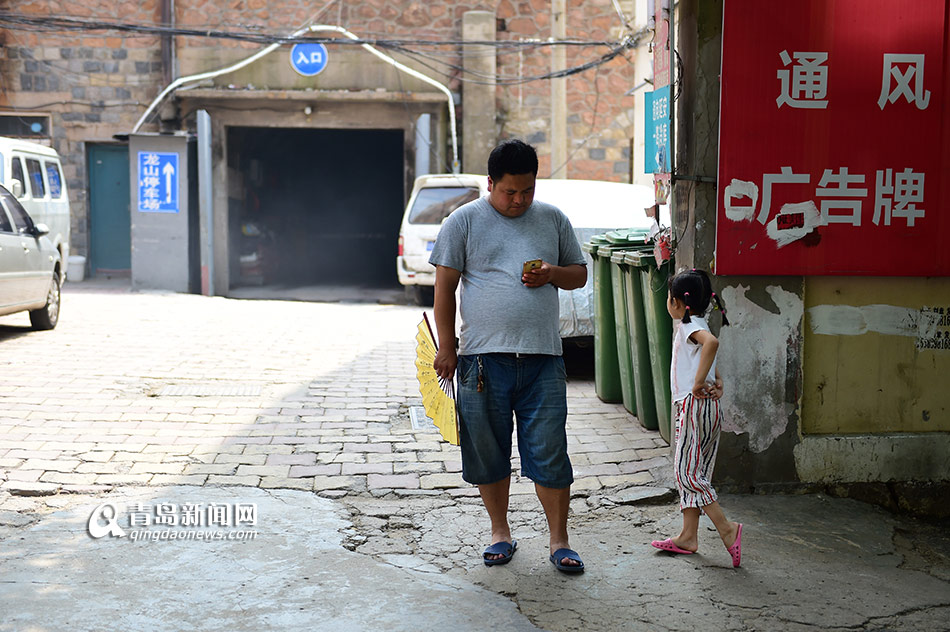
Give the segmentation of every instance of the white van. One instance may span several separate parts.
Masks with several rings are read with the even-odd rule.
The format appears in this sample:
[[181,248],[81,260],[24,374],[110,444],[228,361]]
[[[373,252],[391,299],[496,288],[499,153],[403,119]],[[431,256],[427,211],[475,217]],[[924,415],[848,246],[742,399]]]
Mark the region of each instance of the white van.
[[71,220],[68,194],[60,158],[55,150],[44,145],[12,138],[0,137],[0,182],[13,194],[36,224],[46,224],[50,231],[47,237],[59,253],[64,266],[69,259],[70,231]]
[[[468,174],[423,175],[417,178],[405,211],[399,235],[397,273],[400,283],[406,287],[407,294],[418,304],[431,304],[435,277],[434,267],[427,262],[444,218],[461,205],[487,194],[487,176]],[[551,179],[537,179],[534,199],[555,205],[562,210],[571,222],[578,240],[582,244],[594,235],[610,230],[625,228],[650,228],[653,221],[644,210],[655,203],[654,190],[648,186],[602,181]],[[559,291],[560,321],[560,334],[562,338],[593,336],[593,279],[589,271],[586,287],[574,291]],[[665,207],[661,207],[661,223],[670,224]],[[589,255],[585,253],[589,269],[593,265]]]

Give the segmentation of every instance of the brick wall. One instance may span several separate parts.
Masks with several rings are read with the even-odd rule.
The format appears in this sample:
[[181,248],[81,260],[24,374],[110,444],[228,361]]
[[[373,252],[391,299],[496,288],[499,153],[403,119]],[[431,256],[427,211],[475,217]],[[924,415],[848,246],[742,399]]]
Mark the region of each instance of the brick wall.
[[[73,248],[81,254],[87,250],[86,142],[110,142],[114,134],[128,132],[163,85],[159,37],[110,32],[39,32],[3,28],[0,33],[0,109],[27,108],[52,115],[52,145],[61,153],[73,203]],[[442,40],[461,38],[461,16],[469,10],[494,10],[498,19],[498,40],[547,39],[550,35],[550,2],[546,0],[497,0],[490,2],[452,2],[445,0],[342,0],[316,4],[309,0],[176,0],[176,22],[181,27],[237,28],[268,33],[289,33],[313,16],[327,24],[340,24],[363,37],[391,37]],[[629,58],[619,57],[598,68],[567,79],[569,159],[567,177],[627,181],[629,176],[629,140],[632,136],[632,98],[623,95],[633,84],[633,66]],[[517,85],[497,86],[497,128],[499,137],[523,137],[539,148],[542,175],[550,174],[550,82],[540,81]],[[4,10],[37,15],[74,16],[89,19],[154,24],[160,22],[160,1],[131,2],[96,0],[68,5],[52,0],[4,4]],[[568,0],[567,36],[616,41],[621,25],[610,0]],[[551,68],[549,47],[537,47],[515,52],[499,49],[498,71],[501,76],[546,74]],[[219,50],[223,48],[258,49],[260,44],[218,39],[177,37],[176,48]],[[603,55],[607,48],[571,47],[566,54],[569,67]],[[442,50],[434,55],[450,64],[461,65],[460,51]],[[432,74],[448,83],[453,92],[464,88],[454,70],[446,69],[449,77]],[[143,129],[157,130],[155,123]]]

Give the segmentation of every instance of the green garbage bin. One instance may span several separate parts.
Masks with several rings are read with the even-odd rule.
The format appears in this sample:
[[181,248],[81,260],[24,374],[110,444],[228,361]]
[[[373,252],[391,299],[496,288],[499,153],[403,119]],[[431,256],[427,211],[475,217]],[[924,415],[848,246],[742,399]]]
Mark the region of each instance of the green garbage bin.
[[[633,383],[637,405],[637,418],[644,427],[653,431],[659,428],[648,337],[640,271],[641,252],[626,252],[624,256],[623,277],[627,307],[628,324],[628,335]],[[642,254],[651,255],[647,252]]]
[[[631,275],[630,267],[625,263],[625,257],[633,251],[625,249],[619,250],[613,250],[610,256],[611,266],[611,277],[619,372],[623,405],[628,412],[639,417],[639,395],[636,390],[630,335],[630,299],[628,295],[629,288],[625,279]],[[605,252],[605,247],[601,247],[601,252]]]
[[672,355],[672,321],[666,308],[667,294],[667,283],[673,265],[669,261],[658,267],[652,253],[642,253],[637,255],[637,267],[639,268],[646,328],[649,344],[650,362],[656,407],[659,434],[668,442],[671,442],[671,395],[670,370]]
[[622,401],[622,395],[619,372],[611,279],[609,254],[599,255],[599,248],[607,243],[603,235],[596,235],[582,245],[582,249],[590,254],[593,262],[592,270],[593,278],[595,389],[598,398],[605,402],[614,403]]

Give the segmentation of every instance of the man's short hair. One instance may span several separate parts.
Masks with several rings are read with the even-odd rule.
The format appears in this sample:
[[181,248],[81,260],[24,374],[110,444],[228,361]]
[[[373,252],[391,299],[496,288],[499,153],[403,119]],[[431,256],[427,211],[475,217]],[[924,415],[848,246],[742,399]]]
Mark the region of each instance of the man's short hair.
[[502,179],[505,174],[520,175],[530,173],[537,176],[539,166],[536,150],[528,144],[518,139],[510,139],[502,142],[495,147],[490,154],[488,161],[488,174],[491,179],[496,182]]

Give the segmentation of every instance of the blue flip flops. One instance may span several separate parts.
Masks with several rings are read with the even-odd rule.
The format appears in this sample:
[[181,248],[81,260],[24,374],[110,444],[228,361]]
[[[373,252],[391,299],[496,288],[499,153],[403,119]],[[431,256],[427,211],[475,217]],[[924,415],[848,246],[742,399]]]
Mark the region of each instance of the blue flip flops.
[[[498,542],[486,548],[483,554],[484,564],[487,566],[501,565],[509,563],[517,549],[517,541],[513,540],[511,543],[505,542]],[[501,555],[502,557],[495,559],[488,559],[488,555]]]
[[[566,573],[580,573],[584,571],[584,564],[579,555],[574,550],[566,548],[561,548],[556,551],[550,556],[550,560],[559,571]],[[578,565],[567,565],[561,561],[566,558],[578,562]]]

